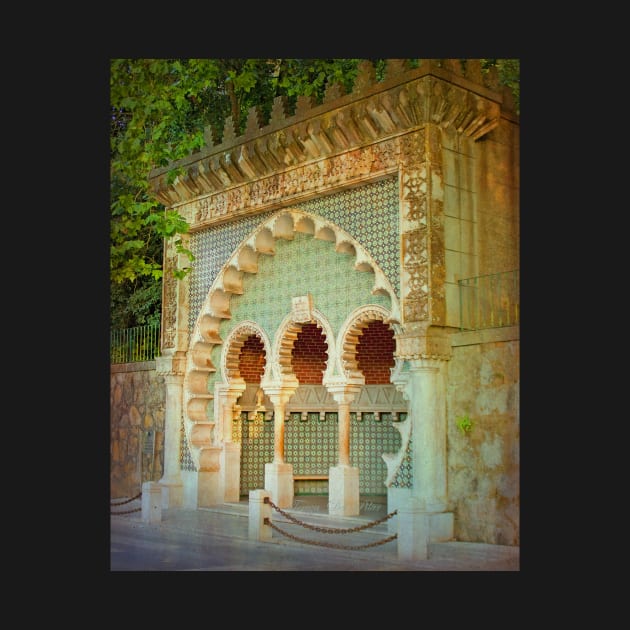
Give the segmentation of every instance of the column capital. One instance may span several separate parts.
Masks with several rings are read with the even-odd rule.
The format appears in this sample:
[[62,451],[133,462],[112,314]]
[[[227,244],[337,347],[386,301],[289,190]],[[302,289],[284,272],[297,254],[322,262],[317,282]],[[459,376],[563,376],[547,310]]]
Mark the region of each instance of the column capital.
[[156,366],[156,373],[163,376],[184,376],[186,364],[186,354],[183,352],[176,352],[173,354],[165,354],[155,358]]
[[294,377],[291,379],[287,379],[280,382],[273,382],[261,383],[261,387],[263,391],[269,398],[274,406],[280,406],[285,405],[295,392],[299,385],[298,379]]
[[397,357],[411,361],[429,359],[442,360],[446,361],[450,359],[452,353],[450,336],[447,330],[443,328],[418,324],[408,325],[403,333],[395,335],[397,347],[396,354]]
[[441,368],[447,363],[448,359],[442,357],[418,358],[405,361],[407,369],[399,369],[393,377],[392,381],[398,391],[402,393],[404,399],[409,401],[411,392],[416,386],[416,377],[423,373],[429,375],[439,373]]
[[446,357],[436,356],[429,357],[423,357],[409,360],[409,372],[426,371],[438,371],[447,361]]
[[350,404],[361,391],[361,384],[344,382],[345,383],[328,383],[325,385],[327,390],[333,397],[337,404]]
[[232,399],[236,400],[246,389],[246,384],[243,378],[238,378],[236,379],[232,379],[227,383],[215,383],[215,395],[229,401]]

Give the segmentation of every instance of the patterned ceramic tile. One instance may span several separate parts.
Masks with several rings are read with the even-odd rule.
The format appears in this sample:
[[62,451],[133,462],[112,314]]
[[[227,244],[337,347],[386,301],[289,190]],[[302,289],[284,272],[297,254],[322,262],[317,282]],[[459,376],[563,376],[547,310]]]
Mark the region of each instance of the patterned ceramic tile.
[[[351,310],[366,304],[379,304],[390,309],[390,298],[370,294],[374,280],[373,274],[354,270],[354,257],[335,252],[333,243],[316,239],[307,234],[295,233],[292,241],[277,239],[275,256],[260,255],[257,274],[243,274],[243,295],[233,295],[230,303],[231,319],[222,321],[219,334],[224,339],[238,322],[248,318],[258,322],[272,339],[280,323],[290,310],[292,297],[310,292],[313,296],[314,306],[328,318],[335,335]],[[294,207],[331,220],[362,244],[379,265],[399,294],[399,209],[397,176],[382,181],[307,202]],[[269,212],[208,229],[192,235],[190,246],[196,260],[190,283],[190,308],[189,327],[191,331],[209,290],[225,262],[244,239],[248,237],[258,224],[274,214]],[[294,464],[294,474],[328,474],[328,468],[337,462],[337,414],[328,414],[323,422],[315,412],[304,423],[296,413],[285,425],[285,461]],[[400,447],[400,435],[387,418],[377,419],[365,413],[359,421],[354,413],[351,418],[351,464],[360,468],[360,494],[387,494],[383,482],[387,473],[385,464],[380,456],[382,452],[396,452]],[[241,494],[264,486],[264,464],[273,460],[273,421],[249,421],[244,415],[240,425],[234,427],[234,439],[242,444]],[[328,482],[296,483],[296,493],[328,493]],[[182,430],[180,461],[184,470],[195,470],[185,437]],[[220,364],[221,346],[215,346],[211,359],[216,367]],[[209,378],[208,388],[211,392],[220,375],[219,370]],[[406,474],[399,474],[396,481],[399,488],[406,484]]]

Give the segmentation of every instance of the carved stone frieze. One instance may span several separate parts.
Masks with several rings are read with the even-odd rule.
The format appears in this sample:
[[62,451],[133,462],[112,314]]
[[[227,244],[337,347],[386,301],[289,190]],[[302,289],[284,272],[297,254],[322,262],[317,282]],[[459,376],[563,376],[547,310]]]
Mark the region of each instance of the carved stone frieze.
[[379,144],[352,151],[321,161],[304,165],[290,170],[281,172],[259,180],[206,197],[193,201],[192,224],[191,230],[200,229],[221,219],[232,218],[254,211],[261,211],[279,203],[301,200],[306,196],[313,195],[325,188],[329,189],[338,186],[344,186],[391,173],[397,168],[397,161],[399,152],[397,140],[393,139]]
[[186,358],[185,354],[181,352],[178,352],[173,355],[167,354],[157,357],[156,358],[156,373],[166,377],[177,377],[182,379],[185,373],[186,365]]
[[177,281],[172,272],[177,268],[178,255],[175,251],[169,248],[163,262],[164,271],[163,274],[163,298],[162,311],[163,315],[162,330],[162,347],[166,349],[175,347],[176,330],[177,322]]
[[[499,125],[504,91],[492,83],[492,91],[465,78],[458,60],[426,60],[416,69],[411,69],[401,60],[388,60],[386,79],[380,83],[375,80],[374,67],[366,60],[361,65],[351,94],[346,95],[340,86],[330,85],[322,105],[317,105],[312,97],[299,96],[293,117],[287,117],[286,99],[279,97],[274,101],[269,124],[263,127],[260,110],[255,108],[250,109],[245,133],[238,137],[231,117],[226,118],[221,145],[215,146],[211,131],[205,131],[206,146],[198,152],[151,173],[150,180],[152,194],[167,207],[182,204],[204,194],[219,193],[243,183],[277,174],[279,169],[293,168],[309,161],[324,160],[328,157],[388,140],[422,128],[427,123],[454,127],[456,131],[477,140]],[[166,177],[168,171],[177,166],[184,168],[185,173],[169,184]],[[471,69],[471,77],[478,77]]]
[[409,331],[402,334],[396,334],[397,351],[396,353],[398,358],[406,360],[428,359],[445,360],[449,360],[451,355],[451,346],[449,334],[445,329],[422,326],[419,330]]

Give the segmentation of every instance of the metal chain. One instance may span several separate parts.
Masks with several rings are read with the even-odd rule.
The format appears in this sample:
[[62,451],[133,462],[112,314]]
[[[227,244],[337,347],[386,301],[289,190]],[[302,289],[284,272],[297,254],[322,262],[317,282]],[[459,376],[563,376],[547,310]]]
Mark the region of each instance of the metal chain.
[[[317,526],[301,521],[283,510],[273,503],[269,497],[265,502],[269,503],[271,507],[281,514],[290,521],[303,527],[318,532],[332,534],[345,534],[358,532],[375,526],[386,521],[397,514],[397,509],[378,520],[370,522],[364,525],[348,528],[334,528]],[[275,525],[269,518],[265,518],[264,523],[268,525],[274,530],[286,537],[301,543],[337,549],[352,550],[361,550],[378,546],[397,539],[397,533],[391,536],[381,540],[361,545],[343,545],[306,539],[298,537],[287,532]]]
[[331,528],[312,525],[299,520],[281,509],[277,506],[269,499],[268,503],[277,511],[289,520],[304,527],[318,532],[340,534],[351,533],[361,531],[375,526],[386,521],[397,514],[397,509],[378,520],[370,522],[364,525],[350,528]]
[[141,497],[142,496],[142,492],[140,492],[140,493],[133,497],[129,499],[116,503],[110,501],[110,505],[113,506],[120,506],[135,500]]
[[[110,501],[110,506],[114,506],[118,507],[119,506],[124,505],[138,499],[142,496],[142,491],[140,493],[133,497],[124,501],[116,503]],[[141,508],[136,508],[136,509],[124,511],[118,511],[114,512],[110,510],[110,515],[121,515],[133,513],[141,511]]]
[[286,537],[301,543],[337,549],[352,550],[361,550],[381,545],[394,540],[397,539],[397,534],[381,540],[361,545],[344,545],[305,539],[289,534],[272,523],[270,519],[265,518],[264,523],[268,525],[273,529]]
[[[301,526],[321,533],[344,534],[358,532],[375,526],[391,518],[397,514],[397,509],[378,520],[370,522],[364,525],[350,528],[333,528],[316,526],[303,522],[284,511],[277,506],[269,499],[269,503],[273,509],[277,511],[289,520]],[[305,539],[295,536],[283,530],[272,523],[270,519],[266,518],[263,521],[280,534],[297,542],[336,549],[353,550],[361,550],[382,545],[397,539],[397,534],[381,540],[361,545],[344,545],[317,541]],[[127,500],[117,503],[110,502],[110,506],[120,506],[140,498],[142,495],[142,491],[137,495]],[[131,510],[114,512],[110,511],[110,515],[121,515],[133,513],[141,511],[141,508]]]

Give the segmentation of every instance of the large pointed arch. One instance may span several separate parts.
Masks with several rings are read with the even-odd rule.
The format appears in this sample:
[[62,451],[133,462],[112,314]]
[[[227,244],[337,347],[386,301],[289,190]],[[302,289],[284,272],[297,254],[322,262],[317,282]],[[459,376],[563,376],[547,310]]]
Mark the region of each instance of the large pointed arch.
[[[375,275],[371,294],[388,296],[392,309],[387,314],[387,321],[400,323],[400,306],[393,287],[377,263],[359,242],[337,225],[314,214],[295,209],[285,209],[264,220],[235,250],[217,275],[201,307],[191,335],[184,382],[183,403],[185,432],[188,439],[192,458],[197,466],[203,458],[203,450],[217,442],[212,433],[215,424],[213,416],[214,412],[213,396],[208,385],[208,379],[218,370],[211,359],[215,346],[225,344],[219,333],[221,322],[231,318],[230,304],[231,296],[244,294],[243,277],[245,273],[257,273],[259,255],[274,255],[276,239],[293,240],[296,232],[310,235],[314,238],[334,243],[335,251],[341,254],[355,256],[354,269]],[[233,375],[235,356],[231,350],[223,348],[221,355],[220,376],[226,383]],[[329,324],[321,313],[315,312],[316,319],[326,332],[329,343],[334,349],[336,343]],[[276,367],[273,360],[266,366],[265,379],[273,375],[269,370],[282,372],[281,359]],[[326,374],[340,366],[338,359],[339,353],[335,350],[327,368]],[[235,349],[239,339],[237,333],[230,345]],[[272,349],[267,357],[273,357],[276,349]],[[268,341],[265,335],[261,334],[261,338]]]

